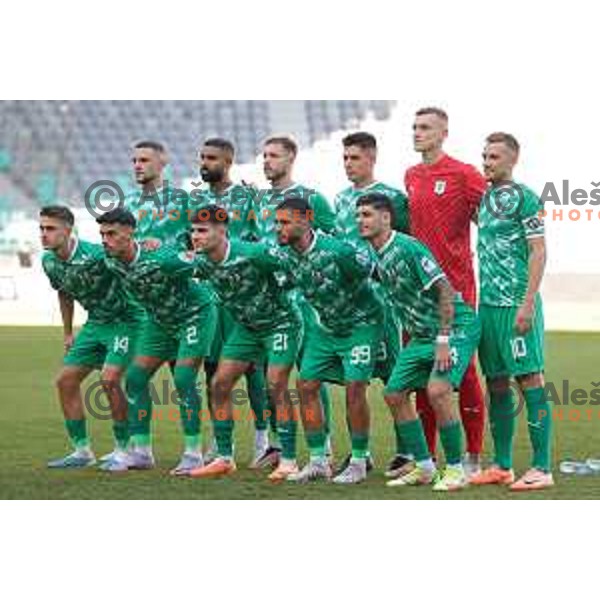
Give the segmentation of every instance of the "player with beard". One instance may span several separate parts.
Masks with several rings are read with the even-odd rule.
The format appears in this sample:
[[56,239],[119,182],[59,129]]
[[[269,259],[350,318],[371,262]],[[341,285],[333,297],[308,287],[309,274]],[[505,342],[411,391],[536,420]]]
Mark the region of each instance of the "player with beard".
[[[234,163],[235,151],[233,143],[223,138],[208,138],[203,144],[199,152],[199,169],[202,180],[208,184],[208,189],[203,189],[200,196],[199,208],[210,205],[222,207],[226,210],[229,218],[228,234],[229,240],[251,240],[255,234],[256,220],[251,218],[252,200],[252,190],[246,186],[232,181],[230,172]],[[281,454],[281,448],[277,437],[275,411],[271,411],[271,444],[269,440],[265,412],[268,405],[266,391],[266,384],[263,366],[251,364],[245,375],[249,402],[255,418],[255,435],[254,456],[251,467],[258,468],[277,465]],[[207,389],[210,390],[212,378],[216,370],[223,345],[233,329],[234,323],[231,313],[219,302],[219,325],[211,351],[211,358],[205,362],[205,370],[207,378]],[[209,456],[205,456],[205,463],[209,463],[211,458],[216,455],[216,440],[213,440],[212,449]]]

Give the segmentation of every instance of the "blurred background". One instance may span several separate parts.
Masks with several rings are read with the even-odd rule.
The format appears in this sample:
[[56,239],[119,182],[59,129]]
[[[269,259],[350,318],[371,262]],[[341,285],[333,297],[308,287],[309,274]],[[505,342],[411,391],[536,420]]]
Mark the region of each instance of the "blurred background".
[[[0,102],[0,324],[40,325],[61,323],[55,296],[40,269],[37,214],[42,205],[65,202],[75,211],[80,236],[97,241],[97,226],[82,204],[85,191],[95,180],[108,179],[117,182],[126,193],[135,187],[130,168],[131,148],[136,141],[149,138],[166,144],[170,162],[165,175],[174,185],[190,190],[189,181],[198,179],[197,150],[203,139],[217,135],[234,141],[237,153],[233,179],[243,179],[265,188],[260,153],[263,140],[273,133],[291,133],[302,148],[296,162],[294,180],[322,191],[332,203],[335,194],[348,185],[343,171],[341,138],[350,131],[365,130],[377,135],[379,147],[377,178],[402,189],[405,170],[420,159],[412,150],[411,127],[415,106],[406,102],[381,100],[265,101],[142,101],[4,101]],[[570,222],[566,219],[547,221],[549,260],[544,286],[548,329],[562,330],[600,330],[600,278],[592,244],[600,219],[594,223]],[[441,105],[450,112],[450,136],[446,151],[479,167],[483,139],[494,127],[484,113],[478,121],[458,107]],[[540,194],[547,180],[559,182],[566,174],[552,173],[540,166],[549,154],[548,145],[538,146],[536,124],[522,123],[515,135],[528,143],[528,157],[535,151],[535,160],[525,159],[520,176]],[[85,318],[80,310],[77,320]]]

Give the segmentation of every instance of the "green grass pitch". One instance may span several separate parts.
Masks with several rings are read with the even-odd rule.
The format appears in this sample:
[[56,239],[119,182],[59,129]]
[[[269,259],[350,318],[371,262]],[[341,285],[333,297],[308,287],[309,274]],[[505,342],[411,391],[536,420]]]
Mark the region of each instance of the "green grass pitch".
[[[67,449],[62,419],[52,382],[61,360],[62,337],[59,328],[0,327],[1,410],[0,415],[0,499],[152,499],[421,499],[460,498],[464,499],[555,498],[567,499],[600,497],[600,477],[566,477],[557,473],[558,460],[568,457],[600,456],[600,406],[563,406],[563,420],[554,419],[554,453],[556,486],[552,490],[522,495],[491,487],[465,490],[454,494],[435,494],[428,488],[399,490],[385,488],[382,470],[393,451],[393,433],[379,385],[371,385],[370,400],[372,411],[372,449],[377,469],[366,483],[351,487],[322,483],[304,486],[288,484],[272,485],[266,479],[265,474],[247,470],[253,439],[253,426],[248,422],[236,427],[236,456],[238,471],[231,479],[210,481],[175,479],[166,473],[176,462],[180,449],[179,424],[165,420],[154,424],[155,454],[159,466],[151,472],[134,472],[113,475],[100,472],[95,468],[78,471],[50,471],[45,466],[46,460],[63,455]],[[561,333],[547,335],[547,380],[554,382],[562,400],[562,380],[569,380],[570,389],[580,388],[591,391],[593,381],[600,380],[596,356],[600,341],[600,334]],[[337,459],[348,451],[348,440],[345,432],[342,389],[334,388],[335,429],[334,440]],[[89,423],[94,449],[98,455],[112,449],[110,421],[90,419]],[[526,467],[529,453],[525,417],[520,415],[516,451],[516,468],[519,473]],[[306,448],[300,434],[300,460],[306,460]],[[579,409],[580,419],[569,418],[568,410]],[[488,434],[486,444],[488,457],[490,445]]]

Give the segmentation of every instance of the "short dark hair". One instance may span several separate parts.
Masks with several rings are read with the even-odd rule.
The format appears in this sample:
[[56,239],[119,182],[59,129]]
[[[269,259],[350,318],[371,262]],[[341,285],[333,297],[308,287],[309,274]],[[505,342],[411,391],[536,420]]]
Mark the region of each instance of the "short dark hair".
[[446,112],[442,109],[437,107],[428,106],[430,107],[423,107],[416,111],[415,116],[420,116],[432,114],[437,116],[441,119],[447,123],[448,121],[448,116]]
[[200,209],[194,213],[191,219],[191,224],[204,223],[221,224],[227,226],[229,223],[229,218],[227,212],[223,207],[216,205],[210,205]]
[[137,224],[134,215],[129,210],[119,207],[102,214],[95,220],[99,224],[118,224],[128,226],[135,230]]
[[391,216],[391,224],[394,225],[395,219],[395,211],[391,200],[387,195],[376,192],[372,192],[360,196],[356,203],[356,207],[365,206],[370,206],[378,210],[388,212]]
[[49,205],[42,208],[39,213],[39,217],[45,217],[58,219],[70,227],[73,227],[75,220],[74,216],[72,212],[68,207],[59,205]]
[[134,146],[134,149],[151,149],[157,152],[161,153],[165,153],[166,150],[164,145],[160,142],[149,140],[138,141]]
[[206,146],[218,148],[227,152],[231,154],[232,157],[235,156],[235,149],[234,144],[230,141],[226,139],[222,138],[214,137],[215,138],[210,138],[204,141],[202,145]]
[[307,199],[300,195],[295,195],[291,194],[285,196],[283,201],[279,203],[279,204],[275,210],[279,211],[289,210],[296,211],[306,218],[308,212],[312,210],[311,206]]
[[520,151],[520,145],[516,138],[511,134],[503,132],[495,132],[486,137],[486,144],[497,143],[504,143],[507,147],[511,149],[518,154]]
[[291,153],[296,156],[298,152],[298,146],[294,139],[290,136],[280,135],[276,136],[272,136],[266,139],[263,146],[270,144],[280,144],[287,151]]
[[352,133],[344,137],[342,141],[344,147],[357,146],[363,149],[370,149],[377,150],[377,141],[374,135],[370,133],[361,131],[361,132]]

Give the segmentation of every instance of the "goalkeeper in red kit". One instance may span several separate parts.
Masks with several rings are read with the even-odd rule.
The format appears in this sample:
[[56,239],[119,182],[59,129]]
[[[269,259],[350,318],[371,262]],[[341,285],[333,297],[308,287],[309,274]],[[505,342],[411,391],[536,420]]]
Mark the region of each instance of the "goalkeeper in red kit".
[[[422,155],[422,162],[408,169],[405,175],[405,184],[409,199],[409,213],[411,234],[428,247],[446,274],[453,288],[461,293],[466,303],[472,307],[476,308],[476,289],[470,238],[470,223],[476,219],[480,203],[487,187],[484,177],[472,166],[461,162],[444,153],[443,145],[448,133],[448,118],[446,113],[438,108],[422,108],[415,113],[414,130],[414,149]],[[479,472],[484,430],[484,398],[473,359],[466,372],[459,391],[461,417],[467,440],[467,455],[465,459],[465,469],[468,477]],[[424,392],[417,392],[417,405],[431,452],[435,455],[437,431],[435,417]]]

